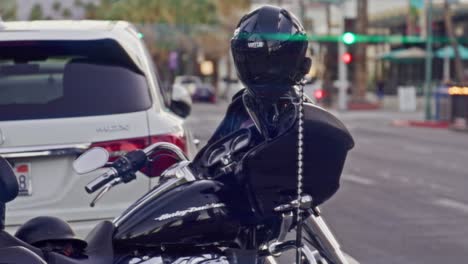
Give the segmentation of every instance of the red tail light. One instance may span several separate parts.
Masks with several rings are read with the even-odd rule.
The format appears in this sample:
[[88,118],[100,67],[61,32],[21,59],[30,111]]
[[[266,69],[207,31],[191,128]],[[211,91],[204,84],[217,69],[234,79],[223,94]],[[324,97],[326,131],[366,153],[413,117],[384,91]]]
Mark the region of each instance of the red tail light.
[[322,89],[318,89],[314,91],[314,97],[318,100],[322,99],[324,96],[324,91]]
[[[184,136],[181,132],[180,134],[169,134],[157,135],[146,137],[126,139],[93,143],[91,147],[101,147],[107,150],[110,155],[109,161],[114,161],[119,157],[131,151],[139,149],[143,149],[152,144],[159,142],[167,142],[172,143],[178,146],[187,154],[187,150],[186,141]],[[161,173],[176,162],[177,160],[168,153],[159,153],[161,154],[153,158],[154,162],[147,168],[142,169],[143,173],[150,177],[155,177],[160,176]]]

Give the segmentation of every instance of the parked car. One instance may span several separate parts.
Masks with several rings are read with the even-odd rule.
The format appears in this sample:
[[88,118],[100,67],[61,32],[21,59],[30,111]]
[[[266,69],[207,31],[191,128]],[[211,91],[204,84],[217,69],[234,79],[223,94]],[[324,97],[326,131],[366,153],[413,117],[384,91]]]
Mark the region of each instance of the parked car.
[[[14,167],[19,183],[21,196],[8,206],[7,230],[12,231],[28,219],[40,215],[53,215],[69,221],[80,234],[84,234],[99,221],[114,217],[151,188],[154,180],[139,173],[135,184],[120,187],[122,191],[110,193],[102,199],[95,209],[89,207],[90,197],[83,190],[84,186],[102,172],[81,176],[73,172],[72,163],[79,154],[90,147],[99,146],[111,151],[111,159],[136,148],[142,148],[159,141],[167,141],[177,144],[192,157],[195,151],[190,131],[186,129],[184,120],[170,111],[171,94],[161,88],[154,66],[145,46],[132,25],[126,22],[90,21],[36,21],[32,22],[6,22],[0,30],[0,155],[6,158]],[[161,168],[148,168],[145,174],[156,175]],[[185,116],[191,107],[185,107],[185,111],[178,109],[180,116]],[[183,104],[183,100],[173,105]]]
[[197,88],[197,87],[202,85],[202,81],[199,76],[185,75],[180,75],[182,76],[177,76],[175,77],[173,85],[175,86],[178,85],[186,88],[189,92],[192,97],[194,95]]
[[[319,105],[323,105],[325,100],[330,97],[332,97],[338,93],[338,91],[339,81],[334,81],[332,86],[332,90],[328,91],[323,88],[323,80],[319,79],[307,79],[305,84],[304,87],[304,91],[305,95],[309,97],[313,102]],[[348,85],[350,84],[345,84]]]
[[223,97],[225,99],[229,102],[230,102],[233,96],[237,93],[244,88],[243,84],[236,78],[223,77],[218,83],[218,85],[220,93]]
[[211,84],[204,82],[203,83],[199,76],[183,75],[181,76],[176,76],[173,86],[174,87],[178,86],[183,87],[188,91],[194,101],[200,101],[216,103],[216,93],[214,88]]
[[216,95],[214,87],[211,84],[207,83],[203,83],[202,85],[198,86],[195,92],[192,96],[193,100],[196,101],[205,102],[216,103]]

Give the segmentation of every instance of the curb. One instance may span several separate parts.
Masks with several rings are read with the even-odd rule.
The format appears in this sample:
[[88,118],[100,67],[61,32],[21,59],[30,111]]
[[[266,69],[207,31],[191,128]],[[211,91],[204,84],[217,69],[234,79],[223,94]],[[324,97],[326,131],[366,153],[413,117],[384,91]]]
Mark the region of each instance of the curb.
[[412,120],[394,120],[390,123],[394,126],[399,127],[417,127],[430,128],[443,129],[447,129],[451,126],[449,122],[441,121],[432,121]]
[[348,110],[356,110],[360,111],[371,110],[379,110],[381,107],[381,105],[376,103],[348,103]]

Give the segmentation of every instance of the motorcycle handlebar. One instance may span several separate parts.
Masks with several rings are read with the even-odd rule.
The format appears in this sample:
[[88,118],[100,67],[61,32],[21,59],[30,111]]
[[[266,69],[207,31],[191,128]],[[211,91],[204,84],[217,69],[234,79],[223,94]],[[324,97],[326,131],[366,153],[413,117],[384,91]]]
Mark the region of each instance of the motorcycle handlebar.
[[143,150],[138,150],[130,152],[123,156],[122,156],[111,164],[109,170],[105,173],[99,176],[85,186],[85,190],[89,193],[95,192],[114,179],[120,177],[124,183],[126,183],[135,179],[134,173],[143,167],[146,163],[149,156],[158,151],[163,150],[168,151],[176,155],[179,161],[188,160],[188,159],[182,150],[177,146],[171,143],[163,142],[159,142],[149,146]]
[[101,175],[96,178],[85,186],[85,190],[89,193],[93,193],[114,179],[118,176],[118,172],[114,168],[110,168],[108,171]]
[[184,153],[179,147],[171,143],[165,142],[160,142],[153,144],[142,150],[148,156],[157,151],[164,150],[168,151],[176,155],[180,162],[181,161],[188,160],[187,156]]

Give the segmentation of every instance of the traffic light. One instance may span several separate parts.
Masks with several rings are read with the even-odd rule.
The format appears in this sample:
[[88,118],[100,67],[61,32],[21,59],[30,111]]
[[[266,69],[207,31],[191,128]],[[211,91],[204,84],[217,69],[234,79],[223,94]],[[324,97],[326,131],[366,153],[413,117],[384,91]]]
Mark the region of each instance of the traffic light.
[[354,33],[350,32],[345,32],[342,36],[341,38],[344,44],[350,45],[355,43],[356,41],[356,35]]
[[345,52],[342,56],[341,60],[342,58],[342,60],[345,64],[349,64],[351,63],[353,59],[351,53],[347,52]]

